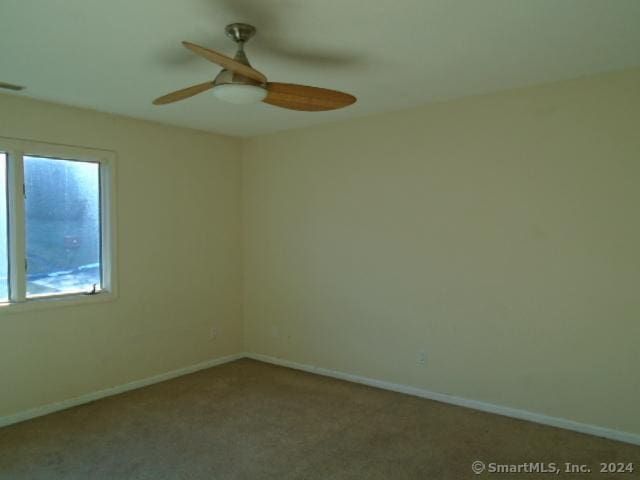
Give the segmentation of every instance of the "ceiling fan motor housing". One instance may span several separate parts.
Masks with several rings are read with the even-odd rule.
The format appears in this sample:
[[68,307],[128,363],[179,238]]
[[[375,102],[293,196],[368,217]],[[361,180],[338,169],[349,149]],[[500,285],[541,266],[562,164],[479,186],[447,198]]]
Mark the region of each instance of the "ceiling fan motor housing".
[[[234,23],[226,26],[225,31],[227,36],[234,40],[238,44],[238,48],[233,58],[239,62],[250,67],[252,67],[244,51],[244,44],[255,35],[256,29],[252,25],[241,23]],[[224,68],[214,79],[214,86],[226,84],[236,84],[260,86],[264,86],[264,84],[240,74],[231,71]]]

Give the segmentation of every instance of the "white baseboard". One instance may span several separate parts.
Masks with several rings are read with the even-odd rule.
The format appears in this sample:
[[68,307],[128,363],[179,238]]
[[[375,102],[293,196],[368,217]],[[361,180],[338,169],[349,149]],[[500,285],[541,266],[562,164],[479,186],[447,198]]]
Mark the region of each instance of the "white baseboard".
[[171,379],[184,375],[233,361],[244,357],[244,354],[240,353],[232,355],[211,359],[203,362],[131,382],[90,393],[62,401],[41,406],[16,413],[16,414],[0,417],[0,427],[6,426],[51,413],[94,401],[103,398]]
[[606,438],[636,445],[640,445],[640,434],[633,433],[611,429],[599,426],[581,423],[570,420],[503,406],[431,391],[424,389],[367,378],[361,376],[299,363],[280,358],[254,353],[244,353],[245,357],[264,362],[352,382],[433,400],[459,406],[519,419],[578,432]]
[[527,411],[431,391],[424,389],[378,380],[347,373],[299,363],[280,358],[259,354],[246,352],[213,359],[179,369],[90,393],[62,401],[37,407],[0,418],[0,428],[33,418],[94,401],[103,398],[146,386],[226,363],[246,357],[268,363],[388,390],[482,411],[524,420],[606,438],[640,446],[640,434],[621,431]]

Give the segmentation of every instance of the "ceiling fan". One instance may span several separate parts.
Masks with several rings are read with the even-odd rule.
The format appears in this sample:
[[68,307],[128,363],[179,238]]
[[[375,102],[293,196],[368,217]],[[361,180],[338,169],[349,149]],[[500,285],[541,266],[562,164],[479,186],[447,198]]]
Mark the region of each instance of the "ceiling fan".
[[161,105],[185,99],[213,88],[213,94],[219,99],[233,103],[244,104],[262,102],[283,108],[301,111],[322,111],[338,109],[351,105],[356,101],[355,97],[347,93],[321,88],[287,83],[269,82],[263,74],[252,68],[244,51],[244,44],[257,32],[254,26],[242,23],[232,23],[225,28],[226,35],[235,41],[238,46],[235,56],[231,58],[218,52],[186,41],[182,42],[185,47],[194,53],[224,68],[213,80],[169,93],[154,100],[152,104]]

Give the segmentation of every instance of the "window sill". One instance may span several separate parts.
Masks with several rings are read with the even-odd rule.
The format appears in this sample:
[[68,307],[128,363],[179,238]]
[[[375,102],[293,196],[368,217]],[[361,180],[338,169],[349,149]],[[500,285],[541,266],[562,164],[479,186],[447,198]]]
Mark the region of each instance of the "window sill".
[[117,298],[112,292],[104,291],[98,294],[88,295],[83,293],[79,294],[72,294],[54,297],[38,298],[27,300],[23,302],[5,303],[0,303],[0,316],[6,314],[10,314],[28,311],[64,307],[69,307],[109,302]]

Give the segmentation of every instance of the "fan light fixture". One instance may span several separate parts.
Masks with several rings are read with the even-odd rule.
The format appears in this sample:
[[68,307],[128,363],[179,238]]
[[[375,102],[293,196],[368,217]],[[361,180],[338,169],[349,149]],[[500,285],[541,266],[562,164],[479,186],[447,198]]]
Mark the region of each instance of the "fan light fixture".
[[223,68],[214,79],[169,93],[153,100],[153,104],[162,105],[182,100],[212,89],[215,97],[231,103],[242,104],[250,104],[260,102],[287,109],[301,111],[326,111],[345,107],[356,102],[356,98],[352,95],[338,91],[303,85],[267,81],[265,75],[254,69],[251,65],[244,51],[244,45],[256,32],[255,27],[242,23],[232,23],[225,28],[225,32],[237,45],[237,50],[233,58],[216,51],[186,41],[182,42],[185,48]]
[[251,104],[261,102],[266,97],[267,93],[266,89],[256,85],[244,84],[221,84],[213,87],[213,93],[218,99],[235,104]]

